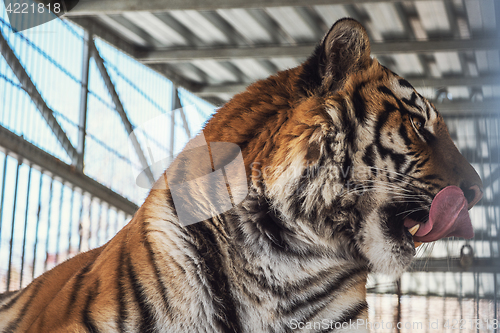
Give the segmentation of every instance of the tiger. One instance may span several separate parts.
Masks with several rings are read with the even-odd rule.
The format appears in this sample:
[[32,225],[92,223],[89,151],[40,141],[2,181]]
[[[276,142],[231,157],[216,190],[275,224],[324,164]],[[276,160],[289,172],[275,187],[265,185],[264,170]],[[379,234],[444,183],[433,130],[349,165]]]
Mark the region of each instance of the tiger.
[[[243,200],[235,202],[227,211],[212,213],[213,206],[197,205],[212,215],[195,223],[182,223],[167,170],[128,224],[103,246],[77,255],[38,277],[25,288],[6,296],[2,301],[0,311],[0,332],[285,332],[369,332],[369,327],[358,324],[368,321],[367,278],[372,272],[398,277],[409,267],[420,244],[451,236],[472,238],[473,232],[468,211],[482,198],[483,188],[480,177],[455,146],[442,117],[434,105],[415,90],[409,82],[382,65],[370,53],[370,42],[365,28],[353,18],[343,18],[332,26],[306,61],[297,67],[285,70],[252,84],[225,104],[207,121],[202,130],[209,150],[215,150],[215,143],[232,143],[240,149],[246,189],[231,192],[232,199],[244,194]],[[181,167],[197,168],[197,152],[194,158],[184,157],[173,172],[181,182],[191,177]],[[212,157],[210,171],[215,172],[221,164]],[[209,188],[202,185],[196,190],[203,195]],[[229,185],[218,189],[232,190]]]

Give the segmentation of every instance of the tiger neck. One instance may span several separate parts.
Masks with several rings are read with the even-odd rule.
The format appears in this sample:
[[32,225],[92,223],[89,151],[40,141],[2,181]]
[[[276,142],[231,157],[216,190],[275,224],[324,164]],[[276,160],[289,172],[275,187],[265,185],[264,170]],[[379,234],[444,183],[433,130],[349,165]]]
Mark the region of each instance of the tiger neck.
[[250,308],[262,310],[263,322],[268,315],[270,320],[277,320],[271,315],[284,312],[292,318],[300,318],[306,320],[337,320],[341,318],[366,318],[366,285],[368,269],[365,261],[345,250],[351,246],[342,242],[342,238],[335,239],[329,249],[314,243],[314,240],[296,236],[296,230],[291,230],[288,223],[261,198],[253,197],[251,192],[246,200],[236,210],[237,219],[227,216],[228,221],[231,226],[231,239],[232,251],[229,251],[233,271],[235,289],[240,292],[239,298],[246,298]]

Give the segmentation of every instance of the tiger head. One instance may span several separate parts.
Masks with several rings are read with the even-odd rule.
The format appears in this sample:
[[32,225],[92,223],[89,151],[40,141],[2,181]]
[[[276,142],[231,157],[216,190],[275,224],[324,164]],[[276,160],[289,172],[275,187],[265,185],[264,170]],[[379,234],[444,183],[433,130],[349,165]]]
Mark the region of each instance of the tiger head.
[[452,141],[444,121],[434,105],[416,91],[409,82],[389,70],[370,57],[370,43],[365,29],[354,19],[342,19],[333,26],[308,60],[301,66],[249,87],[248,91],[228,104],[235,109],[244,109],[255,95],[258,102],[253,111],[258,116],[247,121],[258,133],[260,144],[252,143],[247,135],[245,153],[253,188],[270,202],[279,219],[280,228],[285,233],[294,235],[303,244],[325,249],[332,247],[366,264],[372,271],[395,275],[402,273],[410,264],[419,242],[431,242],[449,236],[471,238],[473,233],[468,210],[482,198],[482,182],[474,169],[460,153]]

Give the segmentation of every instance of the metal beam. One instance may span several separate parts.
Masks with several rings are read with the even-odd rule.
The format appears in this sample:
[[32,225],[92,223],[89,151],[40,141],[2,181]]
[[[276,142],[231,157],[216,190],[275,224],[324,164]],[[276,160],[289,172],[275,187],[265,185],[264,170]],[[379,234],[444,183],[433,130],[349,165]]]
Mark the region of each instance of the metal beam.
[[73,167],[68,165],[39,148],[28,142],[21,137],[0,126],[0,151],[10,155],[18,159],[26,160],[32,163],[33,167],[43,172],[48,172],[58,180],[70,183],[95,197],[96,197],[116,208],[123,211],[128,214],[133,215],[139,207],[137,205],[87,176]]
[[196,91],[194,91],[195,94],[201,97],[210,96],[221,94],[229,94],[233,95],[243,91],[246,89],[249,84],[227,84],[223,85],[208,85],[203,87]]
[[80,97],[78,143],[77,147],[78,157],[76,163],[76,168],[81,171],[83,170],[86,132],[87,111],[88,91],[88,87],[89,69],[91,53],[90,46],[90,42],[93,38],[91,32],[84,30],[83,46],[82,69],[82,79]]
[[93,18],[81,17],[75,17],[70,20],[87,31],[92,31],[92,33],[123,52],[135,58],[137,49],[133,44],[127,41],[127,37],[126,34],[124,39],[123,36],[106,26],[97,19]]
[[156,16],[165,24],[169,26],[182,36],[190,45],[199,46],[203,46],[204,42],[195,34],[185,26],[176,20],[173,16],[166,12],[164,13],[156,13]]
[[[496,85],[500,85],[500,75],[485,75],[487,76],[475,77],[457,77],[435,78],[416,78],[406,77],[406,79],[416,87],[429,87],[440,88],[454,86],[475,86]],[[249,84],[227,84],[225,85],[209,85],[193,91],[199,96],[210,96],[220,94],[235,94],[245,90]]]
[[438,258],[420,258],[414,260],[409,270],[411,272],[470,272],[493,273],[500,273],[500,260],[497,258],[474,258],[472,265],[466,270],[461,266],[459,258],[446,258],[442,259]]
[[175,138],[175,114],[177,110],[181,108],[177,93],[177,90],[173,86],[172,93],[172,100],[170,128],[170,158],[171,158],[170,162],[174,161]]
[[490,75],[492,74],[475,77],[453,77],[433,78],[429,77],[425,78],[417,78],[407,77],[406,79],[415,87],[429,87],[440,88],[454,86],[477,86],[500,85],[500,75]]
[[175,107],[179,110],[180,114],[183,124],[184,129],[188,138],[191,139],[191,134],[187,120],[183,109],[181,104],[178,90],[175,86],[174,89],[174,94],[175,102],[174,107]]
[[113,83],[105,67],[104,62],[99,53],[92,40],[90,42],[91,52],[94,59],[101,75],[111,96],[112,99],[118,113],[133,145],[140,162],[151,184],[154,184],[155,180],[141,147],[134,133],[134,129],[128,118],[118,95],[116,91]]
[[[131,39],[125,30],[124,38],[104,25],[99,21],[97,19],[85,17],[72,17],[71,21],[80,26],[85,30],[90,31],[96,36],[134,58],[138,57],[139,48],[135,46],[130,42],[127,42],[126,39]],[[173,82],[176,86],[180,86],[190,91],[199,88],[199,85],[191,81],[176,73],[165,64],[150,64],[149,67],[161,75],[166,77]],[[139,45],[143,46],[142,43],[148,43],[148,40],[141,38],[143,42],[137,41]],[[124,32],[123,29],[120,31]],[[138,38],[133,38],[134,40]]]
[[76,161],[78,157],[78,153],[59,124],[52,111],[47,105],[39,92],[17,57],[16,57],[0,30],[0,52],[3,56],[11,69],[18,79],[23,88],[28,94],[35,105],[40,112],[61,145],[68,155],[71,161]]
[[209,10],[239,8],[259,8],[289,6],[295,6],[332,5],[349,5],[366,3],[387,2],[399,2],[402,0],[308,0],[306,4],[303,0],[256,0],[252,1],[242,0],[171,0],[167,1],[161,0],[151,0],[147,1],[135,0],[80,0],[77,6],[64,16],[71,16],[92,15],[100,13],[120,13],[128,11],[158,11],[181,10]]
[[314,48],[315,44],[309,43],[295,46],[270,46],[248,47],[232,47],[202,48],[190,48],[163,50],[140,52],[136,55],[138,60],[146,64],[157,63],[188,62],[194,60],[229,60],[237,58],[261,58],[284,57],[305,57],[310,55]]
[[[434,103],[437,109],[444,117],[455,116],[469,116],[473,117],[491,115],[500,115],[500,100],[495,99],[491,100],[487,100],[482,102],[456,101],[444,103]],[[204,88],[199,92],[195,92],[197,95],[206,99],[209,97],[215,97],[219,94],[235,94],[242,91],[247,87],[244,85],[230,85],[226,86],[217,86],[211,87],[209,86]]]
[[[229,47],[207,48],[187,48],[138,52],[137,59],[143,63],[187,62],[195,59],[226,60],[238,58],[263,58],[286,57],[302,58],[307,57],[312,53],[316,44],[310,43],[305,43],[292,46],[269,46],[247,47]],[[495,50],[500,49],[500,40],[495,38],[480,38],[482,39],[462,40],[452,40],[414,41],[407,42],[403,41],[393,42],[371,43],[371,52],[375,55],[389,55],[407,53],[459,52],[473,50]]]
[[495,115],[500,115],[500,100],[487,100],[482,102],[459,102],[461,101],[447,103],[435,104],[438,111],[444,116],[472,116]]
[[134,44],[142,47],[153,46],[161,46],[161,44],[157,43],[152,37],[128,20],[124,17],[115,15],[103,15],[97,15],[95,18],[100,20],[106,25],[110,27],[120,35],[121,35]]
[[184,87],[186,90],[193,91],[199,89],[200,84],[189,80],[184,77],[174,69],[173,65],[165,64],[149,64],[148,67],[161,75],[165,76],[168,79],[176,86]]

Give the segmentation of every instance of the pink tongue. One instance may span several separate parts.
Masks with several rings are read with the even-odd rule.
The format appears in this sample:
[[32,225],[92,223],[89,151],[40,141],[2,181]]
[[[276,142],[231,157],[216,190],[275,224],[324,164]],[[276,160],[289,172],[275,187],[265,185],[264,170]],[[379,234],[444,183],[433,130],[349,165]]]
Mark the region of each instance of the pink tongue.
[[[413,238],[414,241],[425,242],[431,242],[446,237],[454,236],[469,239],[474,236],[471,221],[467,209],[468,203],[461,189],[456,186],[448,186],[442,190],[437,194],[432,202],[429,215],[429,221],[421,224],[419,229]],[[404,225],[409,228],[417,224],[416,221],[406,218]]]

